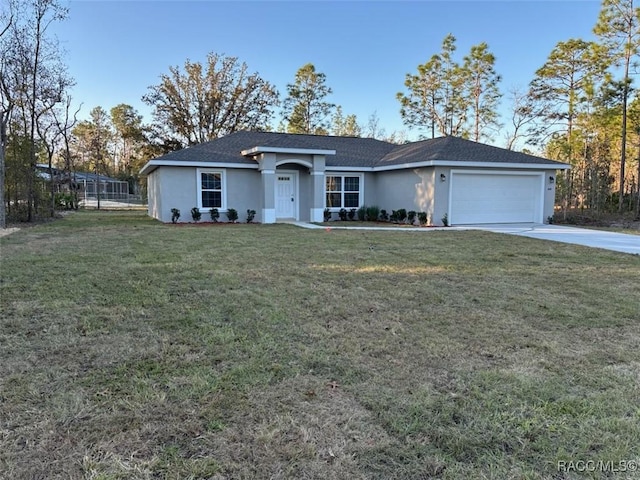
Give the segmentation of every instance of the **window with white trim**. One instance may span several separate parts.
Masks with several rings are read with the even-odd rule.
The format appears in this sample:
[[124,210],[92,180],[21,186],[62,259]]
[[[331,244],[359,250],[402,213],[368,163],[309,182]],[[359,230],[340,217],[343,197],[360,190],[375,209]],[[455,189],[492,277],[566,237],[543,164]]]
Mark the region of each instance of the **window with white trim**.
[[224,175],[224,171],[198,170],[198,207],[202,209],[207,209],[214,208],[223,209],[225,208]]
[[360,175],[325,175],[326,208],[341,208],[349,209],[352,208],[357,208],[361,207],[362,178]]

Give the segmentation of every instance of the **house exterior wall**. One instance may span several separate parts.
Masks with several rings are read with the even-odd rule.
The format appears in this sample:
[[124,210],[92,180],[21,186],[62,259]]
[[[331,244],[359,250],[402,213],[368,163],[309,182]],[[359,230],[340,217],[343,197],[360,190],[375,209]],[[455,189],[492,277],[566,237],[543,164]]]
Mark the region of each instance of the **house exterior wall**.
[[[431,225],[439,226],[443,226],[443,222],[442,220],[445,214],[448,214],[449,202],[449,191],[450,184],[451,168],[443,167],[434,167],[434,204],[432,215],[430,218]],[[441,181],[441,175],[445,175],[445,180]]]
[[434,186],[434,167],[377,172],[374,184],[375,196],[370,203],[388,211],[396,210],[404,208],[408,211],[413,210],[417,212],[426,212],[430,221],[433,215],[435,195]]
[[[448,213],[451,172],[456,170],[449,167],[426,167],[413,169],[363,173],[363,204],[370,206],[375,205],[390,212],[401,208],[427,213],[429,224],[442,225],[442,218]],[[148,174],[148,215],[163,222],[171,222],[171,208],[180,209],[182,223],[191,221],[191,209],[198,204],[198,168],[162,166]],[[256,211],[255,222],[263,222],[262,213],[265,209],[264,176],[260,171],[240,168],[212,168],[224,172],[224,192],[227,208],[234,208],[238,211],[239,221],[245,221],[247,208]],[[314,177],[306,166],[295,163],[281,163],[274,171],[297,171],[298,214],[300,221],[311,221],[314,210],[320,208],[313,203],[316,196],[324,200],[324,190],[320,196],[315,193],[318,174]],[[556,170],[532,171],[544,174],[543,219],[546,222],[554,214]],[[202,221],[210,221],[209,208],[201,208]],[[221,220],[226,220],[226,209],[220,209]],[[507,171],[497,168],[486,171]],[[322,180],[322,189],[324,189],[324,178],[321,174]]]
[[378,182],[377,174],[368,172],[363,175],[363,185],[364,197],[363,201],[365,206],[379,206],[377,180]]
[[190,211],[192,207],[196,205],[196,193],[197,189],[195,168],[167,167],[162,167],[153,171],[149,177],[154,177],[157,188],[157,194],[152,196],[151,189],[149,192],[149,202],[151,203],[153,197],[158,197],[157,203],[158,207],[155,217],[159,220],[166,223],[171,221],[171,209],[176,208],[180,210],[181,216],[179,221],[184,222],[191,220]]
[[[227,208],[233,208],[238,211],[238,222],[246,222],[247,209],[256,210],[256,215],[253,222],[263,222],[261,214],[263,206],[264,200],[261,187],[261,174],[257,170],[249,169],[226,169],[226,178]],[[226,220],[226,216],[221,215],[221,219]],[[208,208],[205,217],[209,216]]]
[[[545,187],[544,198],[543,215],[544,223],[548,223],[550,217],[554,216],[555,198],[555,189],[557,177],[557,170],[545,170]],[[550,178],[553,178],[553,182],[550,181]]]
[[[149,192],[149,215],[163,222],[171,222],[171,208],[178,208],[181,213],[180,222],[191,222],[191,209],[198,205],[198,197],[200,193],[197,186],[197,178],[199,169],[191,167],[174,167],[164,166],[155,170],[147,177]],[[261,184],[261,177],[258,171],[250,169],[222,169],[214,168],[225,172],[224,191],[226,198],[226,207],[238,210],[239,221],[245,221],[247,209],[257,210],[254,221],[260,222],[262,205]],[[201,208],[202,221],[210,221],[209,208]],[[226,220],[226,208],[220,209],[221,220]]]

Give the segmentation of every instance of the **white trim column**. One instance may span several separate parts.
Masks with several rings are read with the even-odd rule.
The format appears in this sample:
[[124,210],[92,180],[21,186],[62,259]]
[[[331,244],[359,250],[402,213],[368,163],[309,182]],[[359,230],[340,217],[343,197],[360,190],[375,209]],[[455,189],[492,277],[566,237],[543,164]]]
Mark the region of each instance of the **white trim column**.
[[259,158],[259,168],[261,172],[261,178],[263,198],[262,211],[262,223],[267,224],[276,222],[275,198],[275,181],[276,177],[275,172],[276,155],[273,153],[262,153]]
[[310,200],[311,204],[310,211],[310,222],[324,222],[325,194],[325,169],[326,161],[324,155],[313,155],[313,167],[310,172],[311,178],[311,185]]

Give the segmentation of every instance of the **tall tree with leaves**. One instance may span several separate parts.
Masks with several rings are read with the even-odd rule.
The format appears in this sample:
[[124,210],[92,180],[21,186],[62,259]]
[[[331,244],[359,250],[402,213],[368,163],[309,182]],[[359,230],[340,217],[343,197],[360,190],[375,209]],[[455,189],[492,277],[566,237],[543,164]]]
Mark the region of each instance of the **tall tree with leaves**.
[[623,209],[625,186],[625,169],[626,159],[628,103],[631,83],[630,68],[633,58],[637,56],[640,48],[640,8],[634,6],[634,0],[603,0],[597,24],[593,32],[603,40],[615,64],[623,66],[622,116],[620,160],[619,195],[619,212]]
[[91,171],[95,174],[95,182],[98,210],[101,206],[101,196],[99,176],[112,174],[108,166],[112,159],[110,146],[113,138],[113,132],[109,115],[102,107],[98,106],[91,110],[90,115],[90,120],[85,120],[80,122],[73,128],[72,133],[76,140],[77,155],[82,159],[84,169]]
[[130,105],[124,104],[120,104],[110,109],[111,120],[114,130],[115,153],[114,151],[115,171],[125,178],[129,179],[134,176],[133,165],[138,154],[145,140],[144,129],[142,122],[142,116]]
[[544,117],[544,122],[537,132],[540,139],[551,133],[562,131],[570,143],[575,119],[583,106],[589,90],[593,91],[596,83],[600,80],[606,66],[600,59],[602,53],[597,44],[579,39],[571,39],[565,42],[559,42],[553,49],[544,65],[537,70],[535,77],[530,84],[530,95],[535,102],[545,106],[542,110]]
[[357,118],[355,114],[350,114],[345,117],[343,114],[341,106],[337,106],[332,119],[331,134],[337,136],[343,136],[360,137],[362,130],[357,121]]
[[481,137],[486,129],[499,127],[497,108],[501,95],[498,85],[501,80],[501,76],[497,74],[494,67],[495,63],[495,57],[489,50],[487,43],[483,42],[477,45],[472,46],[469,55],[465,56],[463,67],[467,85],[473,124],[471,138],[476,141],[480,141]]
[[162,75],[160,84],[149,87],[150,92],[142,97],[143,101],[155,109],[153,113],[156,124],[166,126],[172,136],[187,145],[193,145],[217,138],[241,130],[264,130],[269,128],[274,109],[278,104],[278,94],[274,86],[264,80],[256,73],[250,73],[246,64],[233,57],[210,53],[207,57],[206,65],[186,60],[183,71],[178,67],[171,67],[169,75]]
[[576,137],[574,133],[576,119],[580,113],[585,112],[594,101],[596,88],[602,82],[606,64],[602,59],[602,52],[597,44],[579,39],[571,39],[565,42],[559,42],[553,49],[544,65],[536,71],[536,75],[530,84],[530,95],[533,102],[543,107],[539,110],[542,117],[532,133],[534,138],[545,139],[554,134],[553,148],[547,148],[548,153],[555,159],[571,163],[575,168],[558,177],[559,181],[557,191],[562,198],[565,215],[574,198],[574,179],[582,177],[584,167],[582,141],[580,136]]
[[294,83],[286,85],[288,95],[284,102],[283,115],[287,124],[287,132],[292,133],[314,134],[325,135],[329,132],[330,126],[328,119],[335,105],[325,100],[332,93],[332,89],[326,85],[326,74],[316,71],[314,64],[308,63],[300,68],[296,73]]
[[441,135],[466,136],[467,132],[466,125],[469,106],[469,97],[466,92],[469,87],[469,71],[460,66],[453,58],[456,48],[454,35],[450,34],[443,39],[441,53],[432,56],[430,60],[423,65],[419,65],[417,74],[407,74],[405,78],[405,85],[408,90],[407,94],[399,92],[396,96],[401,105],[401,114],[404,124],[410,127],[430,129],[432,138],[436,136],[436,129]]

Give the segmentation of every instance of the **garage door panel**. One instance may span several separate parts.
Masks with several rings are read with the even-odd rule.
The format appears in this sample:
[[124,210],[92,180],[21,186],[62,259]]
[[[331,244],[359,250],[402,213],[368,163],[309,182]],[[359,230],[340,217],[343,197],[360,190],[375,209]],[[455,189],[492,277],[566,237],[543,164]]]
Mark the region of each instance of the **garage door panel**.
[[450,215],[450,224],[503,223],[536,223],[541,222],[542,176],[537,174],[532,175],[515,173],[501,174],[471,173],[462,173],[452,172],[451,178]]

